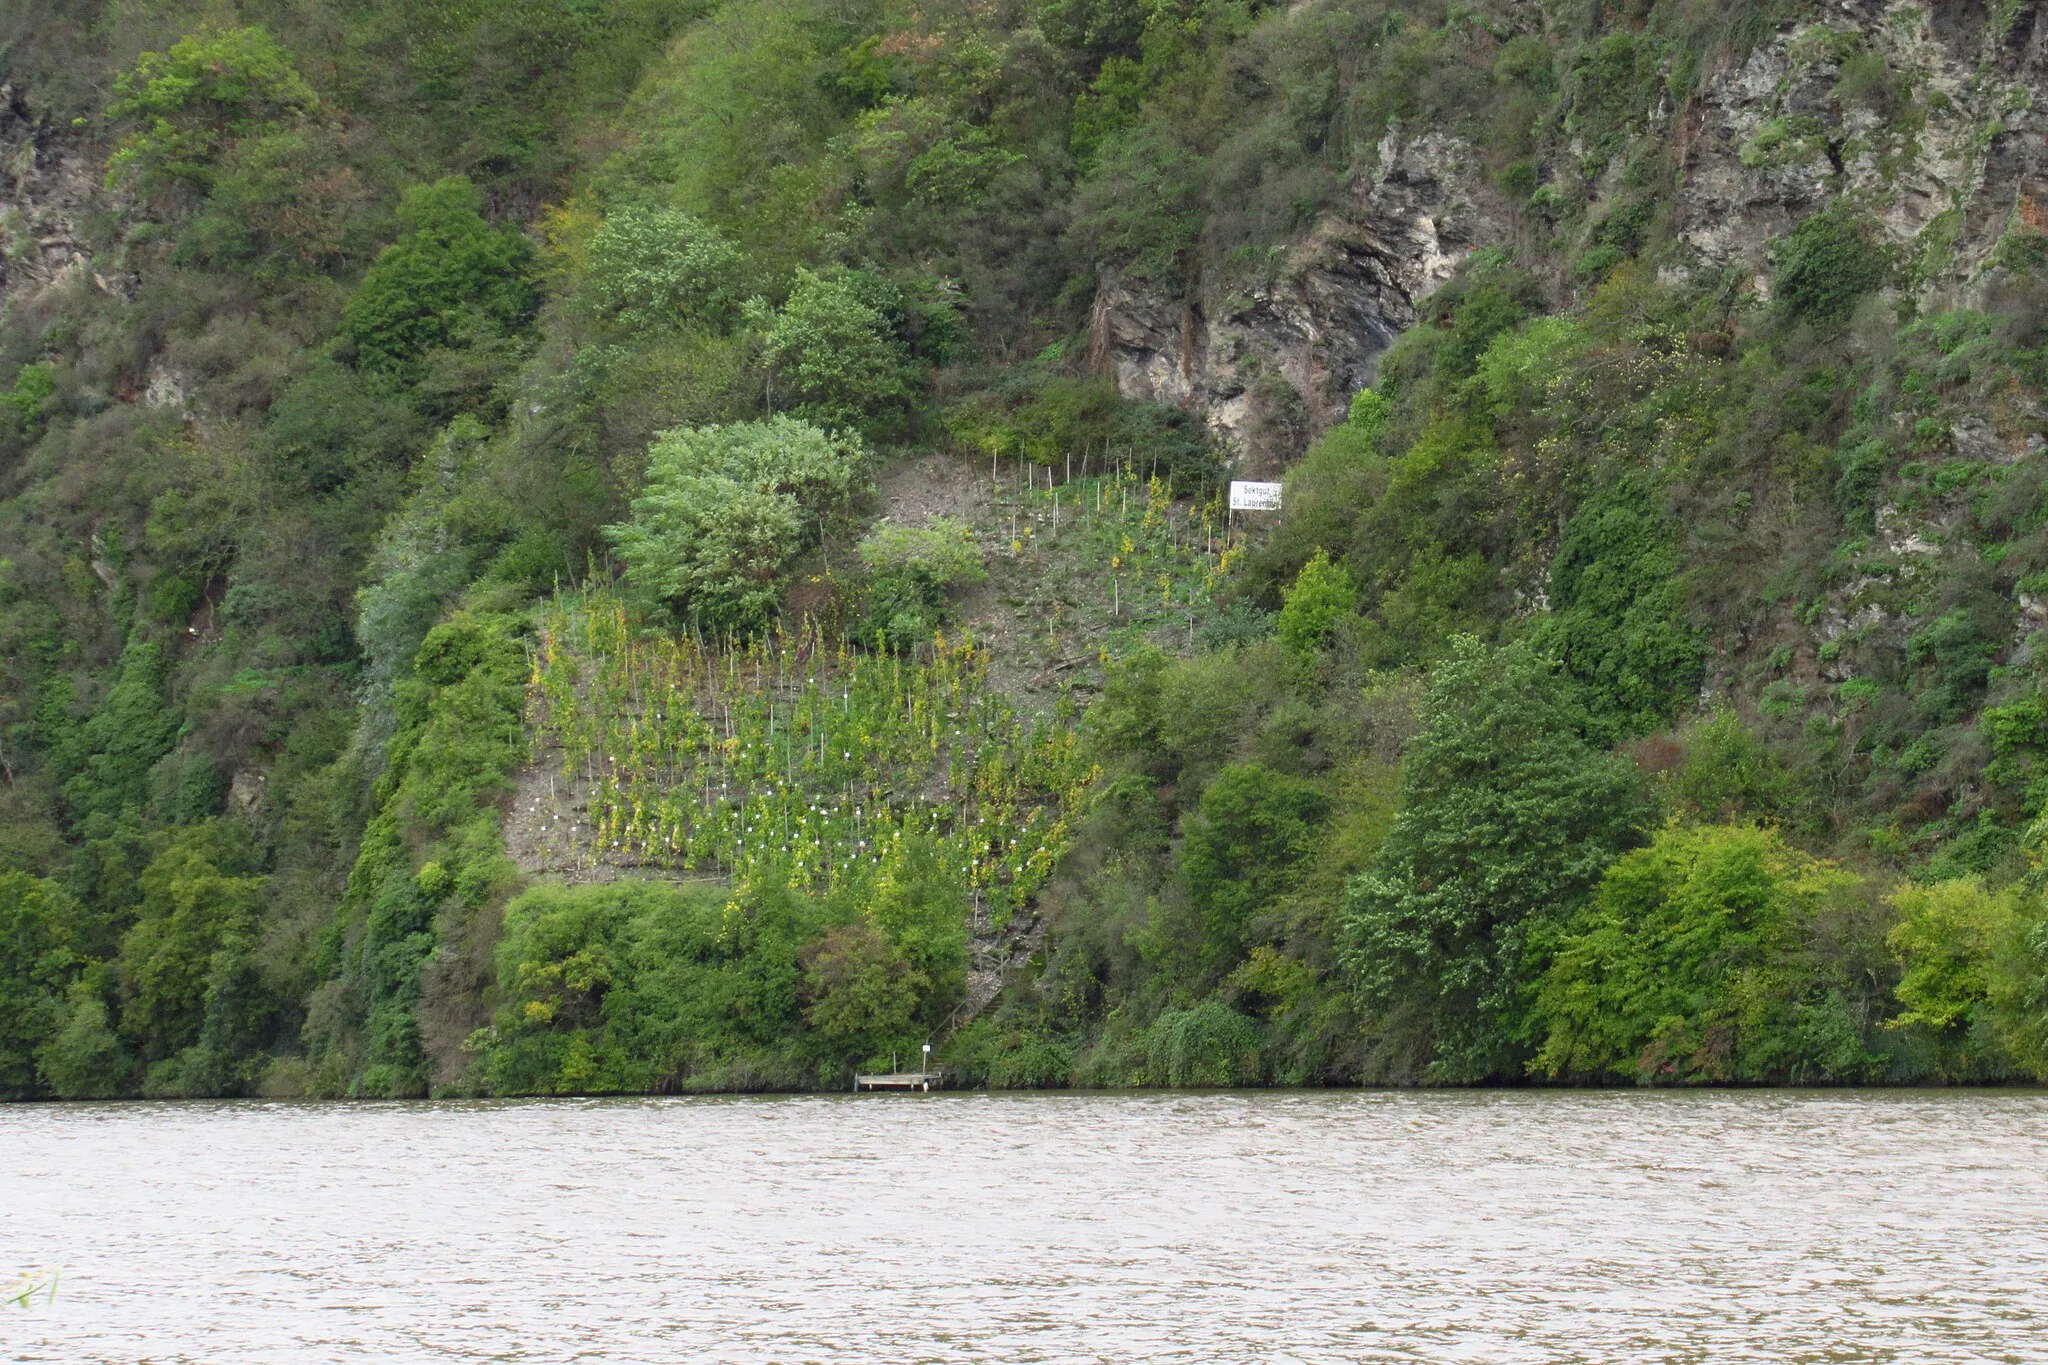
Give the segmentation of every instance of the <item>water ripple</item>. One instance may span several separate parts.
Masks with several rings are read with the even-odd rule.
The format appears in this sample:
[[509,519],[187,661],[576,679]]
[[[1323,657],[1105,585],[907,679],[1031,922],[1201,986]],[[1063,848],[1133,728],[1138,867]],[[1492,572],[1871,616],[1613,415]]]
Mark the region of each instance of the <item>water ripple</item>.
[[57,1305],[0,1316],[0,1352],[25,1361],[1185,1362],[2022,1361],[2048,1358],[2048,1097],[2036,1092],[1476,1093],[845,1097],[333,1105],[253,1103],[41,1106],[0,1109],[0,1264],[62,1266]]

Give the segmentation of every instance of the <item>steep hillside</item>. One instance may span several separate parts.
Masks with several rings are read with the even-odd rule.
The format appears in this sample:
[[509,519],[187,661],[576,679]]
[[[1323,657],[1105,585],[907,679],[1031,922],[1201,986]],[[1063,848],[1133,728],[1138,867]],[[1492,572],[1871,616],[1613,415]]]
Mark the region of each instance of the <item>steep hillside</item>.
[[[0,18],[0,762],[0,1088],[11,1094],[389,1094],[817,1086],[932,1038],[957,1078],[1000,1085],[1575,1081],[1994,1081],[2048,1070],[2048,913],[2040,897],[2048,718],[2037,638],[2048,612],[2048,12],[2030,0],[1960,3],[1098,0],[918,4],[749,0],[125,9],[35,0]],[[1227,478],[1285,477],[1283,513],[1229,515]]]

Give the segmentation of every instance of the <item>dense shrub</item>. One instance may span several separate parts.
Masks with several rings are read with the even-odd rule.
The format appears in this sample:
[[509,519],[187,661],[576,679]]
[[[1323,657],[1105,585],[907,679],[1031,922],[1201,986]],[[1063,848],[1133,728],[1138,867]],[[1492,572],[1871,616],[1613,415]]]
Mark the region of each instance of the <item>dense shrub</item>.
[[936,518],[925,527],[900,527],[884,524],[862,539],[857,549],[868,574],[866,619],[861,631],[862,639],[880,639],[893,649],[904,650],[924,644],[946,620],[948,592],[957,586],[985,581],[988,573],[973,543],[971,528],[946,518]]
[[528,320],[538,300],[528,275],[530,250],[516,230],[492,228],[481,215],[482,195],[465,177],[450,177],[408,191],[398,209],[401,236],[381,253],[344,309],[342,329],[363,369],[394,375],[408,374],[429,350],[475,341],[479,332],[505,332]]
[[1716,1081],[1839,1081],[1866,1078],[1875,1070],[1842,989],[1857,983],[1831,980],[1807,949],[1812,923],[1858,886],[1852,874],[1789,849],[1776,833],[1748,826],[1667,828],[1648,847],[1625,855],[1607,871],[1597,891],[1562,930],[1540,990],[1537,1012],[1545,1039],[1531,1067],[1549,1076],[1618,1077],[1649,1083]]
[[604,530],[626,565],[627,578],[675,618],[715,634],[759,631],[779,607],[790,560],[818,537],[821,519],[842,504],[862,478],[865,452],[857,436],[832,434],[794,418],[781,415],[764,422],[666,432],[649,448],[647,481],[633,505],[633,520]]
[[1883,250],[1873,241],[1869,227],[1848,207],[1840,204],[1809,217],[1776,246],[1775,297],[1790,318],[1823,326],[1842,322],[1860,299],[1884,283],[1890,270]]
[[1423,708],[1423,728],[1402,756],[1402,809],[1372,870],[1350,887],[1344,952],[1362,1008],[1380,1028],[1420,1030],[1432,1077],[1455,1082],[1515,1075],[1539,1039],[1530,988],[1557,927],[1618,855],[1640,840],[1648,809],[1634,768],[1585,742],[1579,714],[1552,668],[1524,645],[1493,649],[1466,638],[1436,672]]

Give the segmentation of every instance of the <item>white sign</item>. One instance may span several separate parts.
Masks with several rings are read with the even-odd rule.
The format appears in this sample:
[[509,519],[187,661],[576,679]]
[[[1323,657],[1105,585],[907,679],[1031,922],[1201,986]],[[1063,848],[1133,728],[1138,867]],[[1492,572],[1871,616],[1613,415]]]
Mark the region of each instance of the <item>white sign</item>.
[[1282,505],[1282,484],[1274,482],[1231,481],[1229,505],[1231,510],[1279,510]]

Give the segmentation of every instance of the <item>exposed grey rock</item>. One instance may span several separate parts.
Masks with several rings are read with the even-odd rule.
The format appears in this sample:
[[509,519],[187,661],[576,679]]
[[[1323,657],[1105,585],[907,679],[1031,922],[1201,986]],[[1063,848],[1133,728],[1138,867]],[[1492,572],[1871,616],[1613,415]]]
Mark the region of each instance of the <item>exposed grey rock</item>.
[[16,85],[0,83],[0,318],[42,292],[90,270],[89,254],[78,226],[99,189],[89,152],[78,140],[39,121]]
[[[1701,96],[1645,112],[1649,130],[1672,147],[1682,166],[1672,215],[1682,250],[1671,274],[1728,269],[1746,272],[1757,295],[1768,298],[1772,243],[1836,197],[1848,195],[1871,214],[1905,263],[1908,285],[1928,308],[1970,303],[1995,261],[1999,241],[2016,222],[2048,232],[2048,6],[1929,6],[1905,0],[1843,0],[1824,11],[1824,22],[1792,25],[1708,77]],[[1099,280],[1091,326],[1090,363],[1126,396],[1199,409],[1249,473],[1283,466],[1310,437],[1342,417],[1349,395],[1373,380],[1380,355],[1470,251],[1515,241],[1518,215],[1484,177],[1470,146],[1439,130],[1411,136],[1396,128],[1380,144],[1375,168],[1286,253],[1267,283],[1205,283],[1197,298],[1172,297],[1106,271]],[[1845,50],[1881,55],[1900,104],[1887,113],[1843,83]],[[1625,192],[1617,157],[1593,184],[1595,221],[1609,198]],[[2027,442],[2024,414],[2002,438],[2010,460]],[[1517,11],[1512,22],[1540,28],[1541,15]]]
[[[1295,452],[1289,446],[1341,419],[1351,395],[1372,382],[1379,358],[1427,298],[1477,245],[1506,239],[1510,219],[1482,178],[1467,145],[1438,131],[1410,138],[1395,129],[1379,144],[1378,171],[1354,185],[1339,209],[1326,215],[1288,253],[1270,282],[1225,295],[1185,300],[1167,297],[1106,271],[1099,284],[1092,317],[1090,359],[1097,372],[1112,376],[1124,396],[1201,409],[1247,470],[1273,467]],[[1269,430],[1276,424],[1290,429],[1277,437]]]

